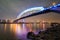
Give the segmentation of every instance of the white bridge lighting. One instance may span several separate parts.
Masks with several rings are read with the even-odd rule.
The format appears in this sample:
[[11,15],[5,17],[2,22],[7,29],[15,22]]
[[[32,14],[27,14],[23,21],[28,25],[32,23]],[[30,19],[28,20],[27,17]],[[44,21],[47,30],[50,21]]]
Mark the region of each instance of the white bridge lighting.
[[[35,7],[27,9],[20,13],[17,17],[17,20],[19,18],[26,13],[31,11],[36,11],[34,10],[39,11],[43,11],[44,9],[44,7]],[[36,12],[32,12],[34,13]]]

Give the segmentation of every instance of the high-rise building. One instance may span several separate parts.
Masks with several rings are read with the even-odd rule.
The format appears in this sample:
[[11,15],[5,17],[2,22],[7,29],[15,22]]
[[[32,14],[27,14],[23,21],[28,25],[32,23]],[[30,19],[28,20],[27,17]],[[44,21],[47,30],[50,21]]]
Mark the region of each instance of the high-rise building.
[[1,23],[1,18],[0,21]]
[[4,19],[0,21],[3,22],[5,23],[7,21]]
[[7,23],[11,22],[8,18]]
[[48,22],[44,21],[43,24],[43,30],[45,30],[50,27],[50,24]]

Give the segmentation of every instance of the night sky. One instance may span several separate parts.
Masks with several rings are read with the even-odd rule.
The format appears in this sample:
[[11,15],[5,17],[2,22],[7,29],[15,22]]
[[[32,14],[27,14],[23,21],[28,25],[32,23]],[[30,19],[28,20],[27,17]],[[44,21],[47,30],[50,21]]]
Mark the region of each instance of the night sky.
[[47,7],[52,6],[52,2],[53,4],[55,1],[56,4],[60,3],[60,0],[0,0],[0,19],[16,19],[17,16],[23,11],[29,8],[42,6]]

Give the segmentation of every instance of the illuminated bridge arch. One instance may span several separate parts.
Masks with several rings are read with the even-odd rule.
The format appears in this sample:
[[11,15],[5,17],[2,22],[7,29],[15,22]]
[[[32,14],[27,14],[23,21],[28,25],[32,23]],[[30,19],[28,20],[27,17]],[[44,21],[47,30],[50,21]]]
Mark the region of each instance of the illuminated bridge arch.
[[[49,7],[52,7],[46,8],[45,9],[43,7],[40,8],[42,10],[37,12],[33,12],[34,13],[28,14],[28,15],[22,16],[23,14],[25,14],[25,12],[26,12],[33,9],[33,8],[24,11],[18,16],[16,20],[14,20],[14,22],[18,22],[20,20],[25,18],[32,17],[32,16],[35,16],[40,14],[44,14],[49,12],[56,12],[56,13],[60,13],[60,4]],[[20,17],[19,19],[18,17]],[[39,9],[39,7],[38,8]],[[35,8],[36,9],[36,8]],[[21,16],[22,16],[22,17]]]
[[27,9],[20,13],[17,17],[17,19],[25,16],[30,15],[30,14],[39,12],[44,10],[44,7],[35,7]]

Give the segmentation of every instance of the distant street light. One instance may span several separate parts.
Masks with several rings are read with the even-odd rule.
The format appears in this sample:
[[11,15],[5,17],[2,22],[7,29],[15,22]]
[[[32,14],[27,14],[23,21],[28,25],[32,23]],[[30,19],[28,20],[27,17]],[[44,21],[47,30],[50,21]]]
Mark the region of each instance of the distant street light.
[[54,2],[51,4],[56,5],[56,3]]

